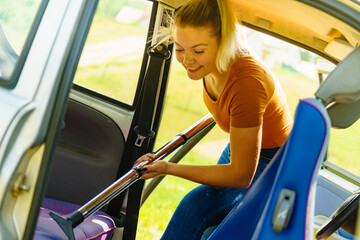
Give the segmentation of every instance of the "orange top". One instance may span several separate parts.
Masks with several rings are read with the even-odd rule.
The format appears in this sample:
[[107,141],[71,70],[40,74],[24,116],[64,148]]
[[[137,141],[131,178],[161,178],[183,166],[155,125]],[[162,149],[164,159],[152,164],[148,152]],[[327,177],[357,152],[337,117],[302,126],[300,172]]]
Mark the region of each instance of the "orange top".
[[248,128],[263,125],[262,132],[262,143],[261,148],[270,148],[279,147],[283,144],[290,132],[292,127],[292,118],[287,103],[286,99],[279,83],[263,65],[252,56],[241,56],[231,67],[229,77],[225,86],[221,94],[217,100],[213,100],[209,95],[204,84],[203,96],[205,104],[217,123],[224,131],[229,133],[230,126],[238,128]]

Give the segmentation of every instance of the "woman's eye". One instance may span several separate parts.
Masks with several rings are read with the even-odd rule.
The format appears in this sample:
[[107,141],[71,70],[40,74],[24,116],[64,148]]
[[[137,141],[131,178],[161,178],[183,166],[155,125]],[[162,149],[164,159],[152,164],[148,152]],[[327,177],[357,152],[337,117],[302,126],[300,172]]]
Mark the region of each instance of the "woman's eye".
[[176,52],[182,52],[184,50],[180,49],[175,49]]
[[204,50],[198,51],[195,50],[194,52],[197,54],[205,53],[204,52]]

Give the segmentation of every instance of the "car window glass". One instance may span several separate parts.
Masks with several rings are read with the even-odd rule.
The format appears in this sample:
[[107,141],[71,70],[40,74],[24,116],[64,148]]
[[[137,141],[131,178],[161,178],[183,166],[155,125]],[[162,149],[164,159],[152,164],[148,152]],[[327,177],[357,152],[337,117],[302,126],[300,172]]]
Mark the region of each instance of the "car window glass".
[[101,0],[99,3],[79,64],[75,77],[74,83],[80,86],[129,105],[133,104],[136,89],[146,40],[148,27],[152,5],[149,1],[131,0],[123,1]]
[[0,3],[0,82],[8,82],[13,72],[19,56],[23,50],[25,41],[28,35],[41,1],[42,0],[1,0]]
[[359,161],[360,153],[360,142],[359,138],[360,134],[360,124],[359,120],[350,127],[346,129],[331,129],[328,158],[327,160],[356,175],[356,176],[360,176],[360,165]]

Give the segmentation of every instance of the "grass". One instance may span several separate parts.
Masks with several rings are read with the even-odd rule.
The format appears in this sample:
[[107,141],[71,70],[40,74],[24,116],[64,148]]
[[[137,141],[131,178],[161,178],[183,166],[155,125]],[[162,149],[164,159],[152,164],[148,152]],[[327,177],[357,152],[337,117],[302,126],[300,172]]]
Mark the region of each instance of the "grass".
[[360,132],[360,123],[359,121],[348,129],[331,129],[330,138],[328,158],[329,161],[349,171],[358,176],[360,176],[360,164],[359,160],[360,152],[360,138],[359,140]]
[[107,16],[95,15],[94,20],[91,26],[90,32],[86,43],[97,43],[107,41],[111,41],[116,39],[120,39],[124,38],[124,32],[128,36],[146,36],[147,32],[147,29],[136,25],[119,23],[120,22],[115,21],[113,17]]
[[125,103],[132,104],[134,94],[136,90],[139,71],[140,71],[141,62],[140,60],[124,61],[117,61],[113,61],[104,63],[96,65],[86,66],[82,66],[78,67],[76,74],[76,84],[84,86],[95,91],[123,102]]

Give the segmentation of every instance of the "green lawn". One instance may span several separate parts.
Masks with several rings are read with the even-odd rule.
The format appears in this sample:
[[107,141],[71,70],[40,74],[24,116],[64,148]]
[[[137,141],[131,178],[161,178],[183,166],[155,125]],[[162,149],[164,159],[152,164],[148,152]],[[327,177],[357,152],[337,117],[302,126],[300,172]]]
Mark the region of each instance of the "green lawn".
[[95,65],[85,66],[79,66],[76,73],[75,79],[75,83],[79,85],[84,86],[95,91],[120,101],[131,105],[133,100],[137,85],[137,81],[141,65],[141,60],[123,61],[117,61],[114,58],[113,61],[99,64]]

